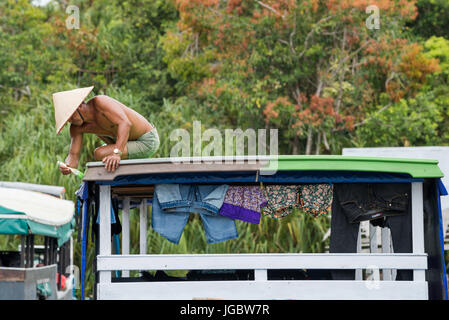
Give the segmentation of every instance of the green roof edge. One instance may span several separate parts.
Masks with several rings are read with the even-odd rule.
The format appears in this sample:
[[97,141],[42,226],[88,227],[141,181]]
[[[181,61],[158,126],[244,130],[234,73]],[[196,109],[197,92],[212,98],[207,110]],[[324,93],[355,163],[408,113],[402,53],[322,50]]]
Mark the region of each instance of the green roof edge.
[[408,174],[414,178],[442,178],[444,175],[438,165],[438,160],[428,159],[389,158],[379,157],[346,156],[336,155],[279,155],[276,160],[270,160],[269,166],[263,169],[270,171],[274,170],[285,171],[291,170],[314,171],[356,171],[377,172],[400,173]]

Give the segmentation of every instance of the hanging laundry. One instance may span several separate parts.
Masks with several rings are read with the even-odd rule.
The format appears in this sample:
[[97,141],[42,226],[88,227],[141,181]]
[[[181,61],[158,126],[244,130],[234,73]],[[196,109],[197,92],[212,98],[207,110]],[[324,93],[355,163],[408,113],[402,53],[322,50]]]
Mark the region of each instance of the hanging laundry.
[[300,198],[300,207],[305,213],[309,213],[314,217],[322,216],[330,212],[333,198],[333,188],[332,184],[306,184],[299,186]]
[[354,223],[367,220],[371,220],[389,216],[404,215],[408,208],[410,197],[410,186],[407,184],[390,184],[376,183],[354,184],[349,183],[345,184],[336,184],[335,193],[338,197],[343,211],[349,223]]
[[152,228],[168,240],[176,244],[179,243],[182,233],[191,213],[199,213],[202,221],[208,243],[214,243],[232,239],[238,236],[234,220],[222,216],[218,213],[223,203],[226,192],[229,186],[225,185],[164,184],[160,184],[155,186],[152,209]]
[[[330,253],[356,253],[360,221],[370,220],[376,225],[390,228],[394,253],[412,253],[412,224],[411,201],[410,195],[411,189],[411,183],[335,183],[334,188],[331,219]],[[354,270],[332,270],[332,280],[355,280]],[[413,270],[397,270],[396,280],[413,280]]]
[[299,190],[298,186],[294,185],[265,185],[264,188],[265,195],[267,199],[267,206],[263,207],[262,211],[264,215],[275,219],[284,217],[290,214],[294,208],[299,208]]
[[261,215],[261,208],[267,205],[267,200],[263,191],[259,186],[230,186],[226,193],[223,204],[219,212],[222,215],[235,220],[240,220],[255,224],[259,224]]

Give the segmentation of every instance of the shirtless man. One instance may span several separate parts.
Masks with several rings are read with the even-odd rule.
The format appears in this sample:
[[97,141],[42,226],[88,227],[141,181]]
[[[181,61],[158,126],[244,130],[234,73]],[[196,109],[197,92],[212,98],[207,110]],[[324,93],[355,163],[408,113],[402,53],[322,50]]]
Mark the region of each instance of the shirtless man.
[[[135,111],[116,100],[105,95],[100,95],[90,99],[86,104],[83,98],[81,104],[76,108],[66,122],[70,123],[70,131],[71,141],[69,153],[65,161],[66,165],[73,168],[77,168],[80,157],[84,133],[91,133],[96,135],[106,143],[95,149],[94,156],[95,160],[104,162],[106,170],[110,172],[115,171],[118,167],[121,159],[147,158],[152,156],[158,148],[160,143],[156,128],[141,115]],[[65,175],[71,172],[68,168],[60,167],[60,171]],[[55,113],[57,103],[54,97],[55,107]],[[64,124],[59,129],[58,133],[62,128]]]

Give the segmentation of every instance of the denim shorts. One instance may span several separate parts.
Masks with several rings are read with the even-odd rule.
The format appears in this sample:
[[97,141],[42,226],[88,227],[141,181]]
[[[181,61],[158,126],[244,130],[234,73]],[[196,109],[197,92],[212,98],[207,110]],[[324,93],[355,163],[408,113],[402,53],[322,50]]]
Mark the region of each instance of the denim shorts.
[[235,223],[232,219],[219,215],[218,212],[223,202],[228,185],[197,185],[163,184],[161,185],[156,185],[153,198],[152,215],[152,226],[153,230],[165,237],[168,241],[178,244],[186,224],[191,213],[199,213],[201,218],[206,237],[207,243],[216,243],[232,239],[238,236]]

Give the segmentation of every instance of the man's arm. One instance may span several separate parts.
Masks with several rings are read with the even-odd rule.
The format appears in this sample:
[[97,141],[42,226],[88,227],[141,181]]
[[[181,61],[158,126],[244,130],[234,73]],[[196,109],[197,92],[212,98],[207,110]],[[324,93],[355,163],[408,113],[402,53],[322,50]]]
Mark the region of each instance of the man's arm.
[[[119,102],[109,97],[105,96],[98,96],[94,98],[96,111],[103,113],[104,116],[115,125],[117,125],[117,136],[115,144],[115,148],[119,149],[121,152],[125,151],[126,145],[128,141],[130,128],[131,128],[131,122],[122,108]],[[119,154],[115,154],[111,153],[113,154],[108,155],[101,160],[105,163],[105,168],[109,171],[113,171],[118,168],[121,158]]]
[[[69,153],[66,159],[65,160],[65,165],[66,163],[69,167],[76,168],[78,167],[81,151],[83,139],[83,134],[79,127],[71,125],[70,127],[70,131],[71,141]],[[69,169],[60,167],[60,171],[64,174],[70,174],[71,172]]]
[[95,100],[95,105],[97,112],[101,112],[113,123],[117,126],[117,138],[115,143],[115,147],[122,151],[124,150],[129,137],[129,132],[131,127],[131,123],[126,114],[121,107],[119,102],[107,96],[101,95],[94,98]]

